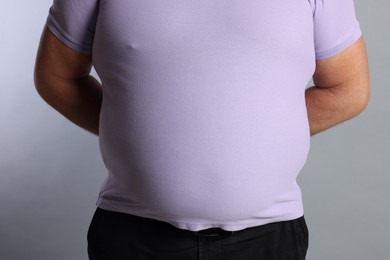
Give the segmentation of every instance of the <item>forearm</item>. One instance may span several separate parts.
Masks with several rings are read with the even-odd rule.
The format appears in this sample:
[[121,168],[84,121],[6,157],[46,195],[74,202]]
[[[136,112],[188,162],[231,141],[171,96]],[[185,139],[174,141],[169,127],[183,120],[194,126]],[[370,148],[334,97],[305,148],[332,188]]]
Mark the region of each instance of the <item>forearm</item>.
[[38,94],[51,106],[64,116],[75,124],[88,131],[96,135],[99,135],[99,118],[102,99],[102,90],[101,85],[93,76],[89,76],[76,80],[63,80],[37,86]]
[[356,92],[355,95],[337,88],[324,88],[312,86],[306,90],[305,94],[307,111],[310,127],[310,135],[312,136],[318,133],[350,119],[362,112],[367,104],[360,98],[356,98]]

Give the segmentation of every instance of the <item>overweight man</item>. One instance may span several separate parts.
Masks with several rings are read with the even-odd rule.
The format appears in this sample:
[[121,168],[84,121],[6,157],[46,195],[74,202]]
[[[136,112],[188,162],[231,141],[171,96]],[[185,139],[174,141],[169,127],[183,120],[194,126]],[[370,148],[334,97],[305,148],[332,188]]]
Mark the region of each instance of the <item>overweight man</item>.
[[[359,22],[356,18],[353,0],[159,0],[54,0],[49,12],[40,43],[35,66],[35,85],[40,96],[51,106],[73,123],[98,137],[102,158],[108,174],[101,187],[87,235],[89,260],[304,260],[308,249],[309,234],[304,215],[301,192],[296,179],[306,161],[310,145],[310,137],[356,116],[366,108],[370,95],[370,80],[365,45]],[[90,75],[92,66],[96,70],[99,80]],[[311,77],[315,85],[305,88]]]

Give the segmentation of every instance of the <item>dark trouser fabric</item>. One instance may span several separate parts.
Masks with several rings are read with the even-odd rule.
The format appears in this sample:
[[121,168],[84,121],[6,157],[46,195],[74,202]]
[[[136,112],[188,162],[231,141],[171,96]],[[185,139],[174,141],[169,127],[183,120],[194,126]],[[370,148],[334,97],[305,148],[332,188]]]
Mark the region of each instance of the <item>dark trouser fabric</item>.
[[95,212],[88,230],[87,238],[88,242],[88,254],[90,260],[304,260],[307,252],[309,235],[304,216],[294,220],[272,223],[232,232],[226,231],[216,228],[208,229],[197,232],[177,228],[168,223],[152,219],[116,212],[109,211],[97,208]]

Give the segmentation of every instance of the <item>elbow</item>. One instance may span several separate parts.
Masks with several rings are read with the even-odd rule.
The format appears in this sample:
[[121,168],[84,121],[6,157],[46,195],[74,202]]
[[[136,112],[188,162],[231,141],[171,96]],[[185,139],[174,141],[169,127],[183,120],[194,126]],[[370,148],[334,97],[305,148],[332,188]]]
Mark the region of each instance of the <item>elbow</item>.
[[46,77],[44,73],[39,69],[38,64],[36,64],[34,70],[33,78],[36,91],[41,95],[42,92],[47,84],[46,83]]
[[54,79],[49,75],[43,75],[35,74],[34,77],[34,82],[35,88],[40,97],[47,103],[52,106],[56,103],[63,94],[63,92],[57,87],[58,85]]
[[355,116],[358,115],[364,111],[368,106],[370,102],[371,96],[370,85],[368,82],[364,87],[360,88],[360,91],[358,91],[352,95],[350,96],[353,97],[351,101]]
[[370,102],[371,96],[371,94],[369,90],[365,95],[361,104],[361,112],[363,112],[368,106]]
[[35,88],[37,92],[42,98],[46,100],[48,97],[50,90],[52,90],[54,83],[52,78],[50,74],[36,68],[34,70],[34,76],[33,74]]
[[38,93],[38,94],[42,95],[41,94],[44,88],[44,80],[40,77],[34,73],[34,81],[35,89]]
[[365,85],[365,86],[361,92],[360,105],[360,111],[363,112],[368,106],[370,102],[371,96],[371,89],[370,82],[367,82]]

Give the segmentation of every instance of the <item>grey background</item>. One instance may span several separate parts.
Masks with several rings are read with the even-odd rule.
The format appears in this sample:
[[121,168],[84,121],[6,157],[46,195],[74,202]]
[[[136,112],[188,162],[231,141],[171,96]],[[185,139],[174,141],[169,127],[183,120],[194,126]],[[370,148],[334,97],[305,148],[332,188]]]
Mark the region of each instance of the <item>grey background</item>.
[[[0,260],[38,259],[43,260],[70,260],[87,259],[86,234],[94,209],[99,189],[106,173],[99,153],[98,138],[68,121],[41,99],[35,90],[33,83],[33,66],[40,35],[52,0],[29,1],[25,0],[1,1],[0,19],[0,149]],[[359,260],[385,260],[389,258],[390,180],[390,122],[390,87],[387,80],[390,70],[390,54],[388,47],[390,38],[389,19],[387,13],[390,8],[390,2],[385,0],[369,1],[355,1],[356,10],[367,45],[371,72],[372,94],[368,108],[357,117],[312,137],[309,158],[298,179],[304,196],[305,214],[310,233],[308,260],[350,259]]]

